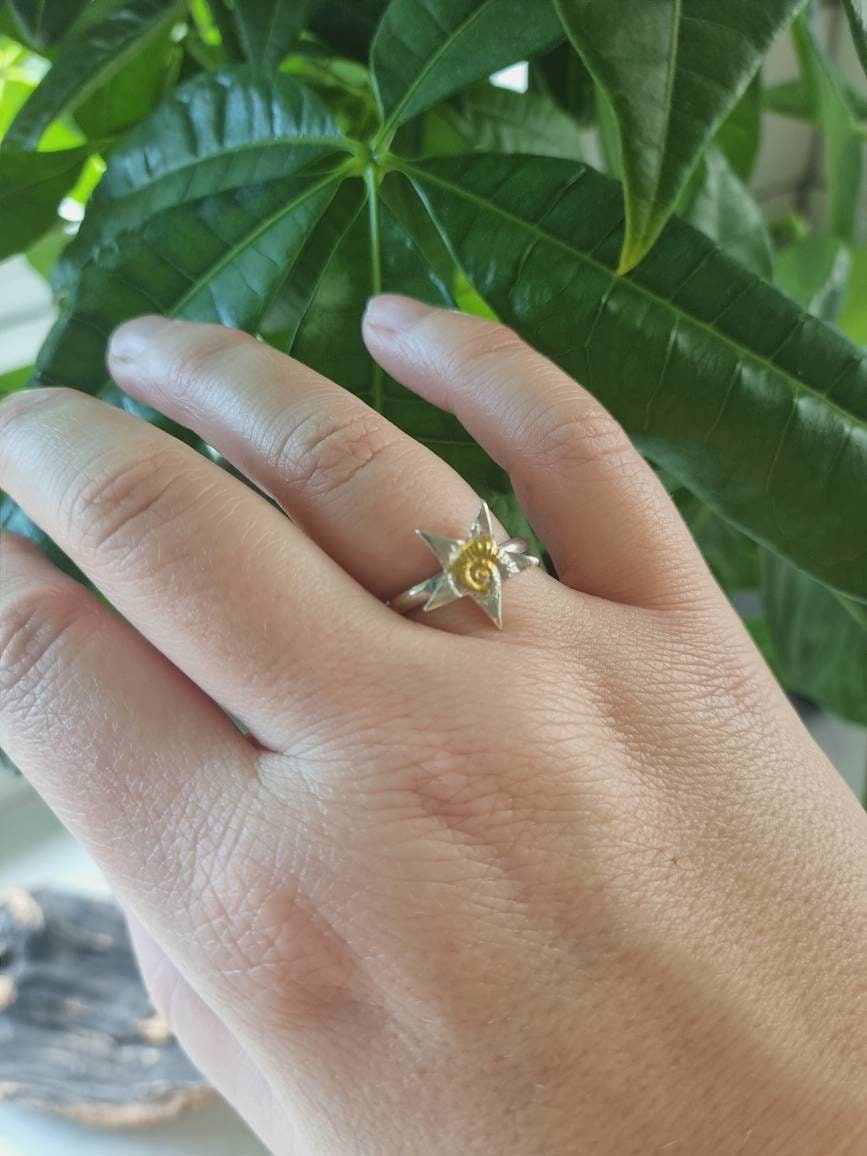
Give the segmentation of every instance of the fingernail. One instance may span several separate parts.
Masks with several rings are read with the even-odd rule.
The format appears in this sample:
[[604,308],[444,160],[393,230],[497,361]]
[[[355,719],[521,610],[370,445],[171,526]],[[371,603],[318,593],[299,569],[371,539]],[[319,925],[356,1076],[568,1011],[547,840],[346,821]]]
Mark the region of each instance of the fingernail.
[[146,315],[125,322],[114,331],[110,338],[108,354],[110,358],[123,361],[130,361],[138,357],[163,328],[171,324],[170,320],[157,315]]
[[364,316],[364,324],[380,330],[396,332],[414,325],[431,311],[431,307],[415,299],[396,294],[381,294],[371,298],[367,304]]

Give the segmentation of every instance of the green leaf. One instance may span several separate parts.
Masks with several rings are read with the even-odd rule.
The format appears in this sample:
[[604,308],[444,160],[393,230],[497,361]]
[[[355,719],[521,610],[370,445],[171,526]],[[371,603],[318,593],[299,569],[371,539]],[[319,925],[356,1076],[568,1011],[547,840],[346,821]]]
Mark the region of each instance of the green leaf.
[[622,272],[635,266],[651,248],[676,204],[707,142],[742,96],[776,34],[789,22],[803,0],[657,0],[635,4],[634,0],[555,0],[567,33],[615,111],[620,135],[625,191],[627,225],[619,267]]
[[815,116],[811,94],[803,80],[797,79],[769,86],[762,91],[762,105],[766,111],[796,119],[812,121]]
[[139,53],[131,59],[124,69],[112,76],[97,91],[76,107],[74,120],[89,139],[97,141],[118,135],[145,118],[156,108],[179,69],[181,52],[166,31],[160,36],[147,42]]
[[759,582],[759,559],[760,547],[751,539],[714,512],[708,505],[697,498],[684,487],[679,487],[672,496],[712,572],[723,590],[729,593],[756,589]]
[[867,725],[867,609],[863,604],[834,593],[802,572],[769,552],[764,553],[762,568],[762,604],[772,643],[785,685],[814,700],[827,709],[853,722]]
[[867,359],[840,335],[799,309],[792,301],[718,251],[707,238],[681,221],[673,220],[651,255],[627,278],[615,274],[623,233],[620,187],[585,166],[555,159],[475,155],[398,163],[414,182],[466,276],[502,319],[593,391],[625,426],[641,448],[733,524],[845,592],[867,599]]
[[[292,269],[308,234],[331,201],[347,169],[333,122],[321,103],[288,78],[253,78],[245,67],[221,76],[200,78],[136,131],[139,143],[131,153],[122,146],[113,153],[100,198],[92,198],[81,234],[63,257],[61,314],[39,355],[32,384],[64,383],[130,409],[196,445],[199,440],[147,407],[134,402],[106,380],[104,361],[107,339],[114,325],[136,314],[155,311],[254,329]],[[38,532],[8,499],[0,509],[0,522],[40,539]]]
[[[309,233],[337,190],[342,173],[338,169],[316,180],[294,176],[221,194],[158,212],[97,265],[88,265],[65,299],[63,311],[40,351],[31,386],[63,384],[90,393],[137,414],[203,450],[200,440],[147,406],[136,403],[105,378],[105,350],[111,330],[122,321],[146,311],[254,330],[292,267]],[[45,537],[8,497],[0,503],[0,525],[44,543]],[[67,570],[72,564],[54,550],[52,558]]]
[[863,69],[867,75],[867,10],[864,6],[863,0],[843,0],[843,6],[847,16],[856,50]]
[[255,68],[264,72],[276,71],[282,60],[305,26],[313,6],[312,0],[235,0],[234,12],[238,30],[238,36],[245,58]]
[[150,39],[159,37],[181,11],[180,0],[125,0],[99,19],[83,18],[61,44],[51,69],[21,109],[8,132],[4,143],[31,150],[37,146],[44,132],[52,122],[80,104],[128,65],[130,60]]
[[32,371],[33,366],[23,366],[0,374],[0,397],[16,391],[24,387]]
[[216,73],[202,74],[176,89],[149,119],[139,125],[113,150],[106,174],[98,185],[79,235],[67,251],[58,270],[59,285],[75,279],[78,268],[99,258],[106,247],[113,252],[119,239],[157,212],[223,192],[241,192],[250,185],[314,169],[350,149],[325,104],[289,76],[256,77],[247,66],[237,65]]
[[[539,93],[518,93],[483,81],[460,96],[455,107],[445,105],[437,111],[447,121],[460,148],[445,147],[446,154],[469,149],[506,153],[521,152],[575,159],[580,159],[583,154],[581,131],[576,121],[549,98]],[[435,155],[441,151],[428,135],[425,155]]]
[[850,251],[839,239],[828,234],[810,234],[800,239],[776,256],[774,263],[774,278],[777,284],[805,309],[827,322],[835,323],[841,309],[848,285],[851,265]]
[[26,259],[31,268],[50,284],[55,266],[60,257],[72,238],[64,222],[58,220],[57,224],[26,249],[25,254]]
[[315,5],[310,29],[323,41],[348,57],[367,62],[374,34],[384,11],[388,4],[388,0],[319,0]]
[[122,246],[107,246],[98,261],[86,263],[64,300],[64,310],[37,358],[37,380],[43,384],[62,380],[88,392],[98,391],[105,383],[103,363],[106,342],[112,328],[126,318],[145,312],[208,320],[247,329],[255,327],[280,283],[288,274],[307,233],[333,197],[344,170],[333,169],[320,176],[294,175],[194,200],[158,212],[125,234]]
[[[295,51],[286,58],[281,66],[281,72],[290,75],[317,94],[328,106],[343,131],[358,142],[366,141],[379,123],[379,115],[370,85],[369,71],[366,66],[347,58],[327,56],[325,47],[304,39]],[[315,47],[315,53],[308,50]]]
[[562,39],[562,28],[548,0],[537,0],[530,20],[524,0],[392,0],[377,30],[371,49],[371,65],[375,91],[384,120],[376,143],[387,142],[394,129],[420,111],[502,67],[551,47]]
[[25,0],[9,0],[9,5],[25,42],[35,48],[41,50],[48,48],[57,43],[73,24],[89,0]]
[[[765,110],[777,114],[818,124],[817,111],[814,107],[812,94],[802,78],[767,87],[762,93],[762,105]],[[851,85],[843,74],[832,68],[833,77],[856,123],[867,120],[867,98]]]
[[760,143],[761,131],[762,88],[760,76],[756,75],[717,132],[716,142],[726,156],[736,176],[743,182],[749,181],[753,171]]
[[726,252],[747,268],[761,276],[769,277],[771,273],[771,252],[770,241],[761,211],[746,187],[737,177],[719,147],[711,146],[706,152],[687,192],[687,204],[681,212],[685,219],[712,239]]
[[621,182],[623,181],[623,169],[620,134],[616,114],[608,95],[598,83],[595,90],[595,100],[597,111],[597,135],[603,170],[609,176]]
[[855,249],[852,254],[852,262],[848,290],[836,324],[857,344],[867,347],[867,294],[863,288],[867,283],[867,245]]
[[594,82],[580,57],[569,43],[565,42],[552,50],[531,60],[528,71],[529,92],[538,92],[552,99],[581,125],[588,126],[592,121],[595,109]]
[[21,34],[18,25],[5,1],[6,0],[0,0],[0,35],[14,40],[20,38]]
[[847,243],[853,241],[862,176],[862,141],[843,92],[834,73],[828,64],[815,31],[803,14],[793,24],[792,33],[799,58],[803,77],[815,115],[823,131],[828,202],[828,228]]
[[767,623],[762,616],[748,616],[743,621],[753,641],[769,668],[783,688],[788,690],[783,673],[779,666],[772,643]]
[[54,152],[30,153],[15,149],[0,149],[0,260],[25,249],[57,222],[57,208],[61,199],[75,183],[87,155],[85,147]]

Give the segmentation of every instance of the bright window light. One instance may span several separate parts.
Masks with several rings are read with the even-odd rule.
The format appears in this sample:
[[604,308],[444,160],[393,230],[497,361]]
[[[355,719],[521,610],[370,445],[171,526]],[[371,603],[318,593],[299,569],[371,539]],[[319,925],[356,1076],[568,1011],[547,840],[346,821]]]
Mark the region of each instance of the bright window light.
[[498,71],[490,76],[491,83],[497,86],[523,93],[527,91],[528,85],[528,64],[525,60]]

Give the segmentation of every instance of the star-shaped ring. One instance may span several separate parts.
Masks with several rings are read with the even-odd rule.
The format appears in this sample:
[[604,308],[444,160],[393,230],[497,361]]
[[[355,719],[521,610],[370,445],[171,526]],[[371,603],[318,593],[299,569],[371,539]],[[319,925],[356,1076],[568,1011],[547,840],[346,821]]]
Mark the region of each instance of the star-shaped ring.
[[522,538],[511,538],[500,545],[495,541],[491,511],[483,500],[465,538],[453,538],[421,530],[415,531],[438,559],[442,567],[441,571],[430,578],[415,585],[389,601],[389,606],[402,614],[421,606],[426,611],[431,611],[464,597],[470,597],[498,628],[502,628],[502,588],[504,581],[526,569],[539,565],[539,559],[527,553],[528,543]]

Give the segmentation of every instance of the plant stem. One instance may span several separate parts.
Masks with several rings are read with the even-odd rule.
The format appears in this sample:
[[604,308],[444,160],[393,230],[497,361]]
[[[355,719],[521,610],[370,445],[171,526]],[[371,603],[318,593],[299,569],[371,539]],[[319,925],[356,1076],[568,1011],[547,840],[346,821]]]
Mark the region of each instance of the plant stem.
[[[373,164],[367,164],[364,177],[368,195],[369,230],[370,236],[371,285],[372,296],[382,291],[382,277],[377,172]],[[374,361],[371,384],[371,402],[374,409],[382,414],[384,406],[384,379],[382,367]]]

